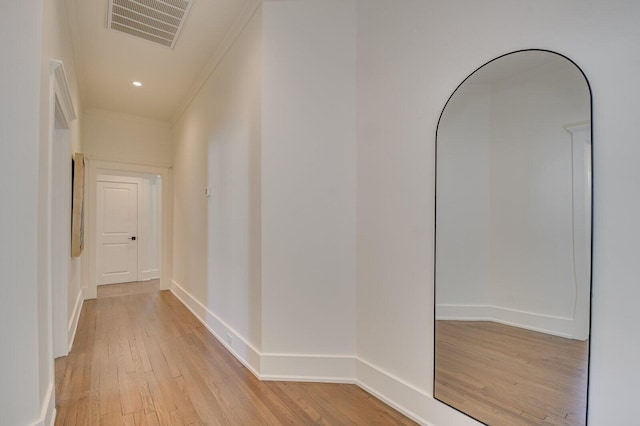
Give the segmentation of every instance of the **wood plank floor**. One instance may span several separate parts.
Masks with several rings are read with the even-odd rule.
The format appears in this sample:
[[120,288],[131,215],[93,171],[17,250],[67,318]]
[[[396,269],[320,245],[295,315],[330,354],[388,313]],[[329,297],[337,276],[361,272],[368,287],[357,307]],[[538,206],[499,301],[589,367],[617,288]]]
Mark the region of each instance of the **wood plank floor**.
[[588,343],[549,335],[491,322],[436,321],[436,376],[435,394],[436,398],[490,425],[585,425],[588,362]]
[[83,307],[74,346],[69,356],[56,360],[56,425],[327,425],[415,425],[412,421],[354,385],[280,382],[261,382],[232,356],[169,291],[158,292],[158,282],[152,282],[99,286],[97,299],[86,301]]

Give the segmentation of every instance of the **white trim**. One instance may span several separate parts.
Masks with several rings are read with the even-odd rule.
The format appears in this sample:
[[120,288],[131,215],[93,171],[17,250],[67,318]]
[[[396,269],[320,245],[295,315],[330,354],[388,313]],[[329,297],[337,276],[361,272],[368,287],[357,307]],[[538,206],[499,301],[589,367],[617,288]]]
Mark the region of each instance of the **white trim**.
[[[70,34],[70,44],[72,55],[72,62],[75,73],[77,85],[77,94],[81,104],[86,104],[86,94],[88,91],[86,90],[85,75],[86,66],[79,47],[80,41],[83,40],[79,32],[77,15],[76,10],[76,0],[68,0],[63,2],[69,30]],[[80,112],[84,113],[84,110]]]
[[232,25],[223,40],[213,54],[189,90],[187,95],[171,119],[171,123],[175,124],[186,110],[208,80],[211,75],[215,70],[234,43],[253,17],[261,4],[263,0],[248,0],[245,5],[239,16]]
[[[399,411],[414,421],[422,425],[434,426],[425,420],[432,412],[434,408],[427,408],[436,401],[427,393],[409,384],[376,366],[362,359],[357,359],[356,367],[357,385],[367,392]],[[384,394],[376,389],[385,389]],[[404,403],[400,405],[397,401],[403,401]]]
[[51,383],[48,388],[46,397],[41,409],[41,413],[40,417],[37,421],[32,424],[32,426],[54,426],[57,412],[56,413],[55,404],[54,385],[55,384]]
[[[85,225],[87,232],[87,242],[96,241],[96,213],[97,201],[96,192],[98,175],[104,174],[109,175],[123,175],[144,177],[146,175],[161,175],[162,183],[161,206],[161,222],[160,251],[161,255],[160,274],[160,290],[167,290],[170,286],[169,278],[171,274],[170,261],[172,210],[172,176],[170,167],[163,166],[103,160],[95,157],[85,157],[87,161],[88,176],[87,193],[87,220]],[[87,244],[88,284],[84,294],[86,299],[94,299],[97,295],[97,276],[95,244]]]
[[[260,353],[252,344],[248,342],[228,324],[207,308],[180,285],[173,280],[170,280],[170,290],[183,304],[212,334],[221,344],[258,378],[260,378]],[[231,344],[222,337],[228,335],[232,337]]]
[[148,126],[170,130],[172,126],[169,122],[137,115],[117,112],[92,107],[84,108],[83,117],[92,116],[96,116],[110,120],[123,121],[138,125],[141,124]]
[[[467,426],[477,426],[481,424],[475,420],[460,412],[452,410],[449,406],[437,400],[428,392],[420,389],[401,379],[389,372],[361,358],[356,358],[357,363],[356,376],[356,383],[359,387],[416,422],[423,426],[446,425]],[[431,419],[431,423],[425,419]]]
[[74,342],[79,320],[83,305],[84,301],[84,289],[81,287],[77,297],[72,315],[68,325],[68,337],[69,335],[68,344],[68,349],[70,353]]
[[[462,413],[454,412],[446,405],[434,399],[431,394],[358,357],[351,355],[289,354],[262,353],[245,339],[222,319],[212,312],[175,281],[171,280],[170,290],[177,298],[230,353],[260,380],[275,381],[318,382],[354,384],[418,423],[427,426],[438,424],[451,424],[453,418],[459,426],[477,426],[477,422]],[[231,345],[222,336],[231,335],[232,341]],[[426,418],[434,419],[432,424]]]
[[99,174],[97,177],[97,182],[120,183],[130,183],[134,184],[141,185],[143,180],[142,178],[127,176],[113,175]]
[[356,370],[355,359],[353,356],[280,354],[261,354],[260,375],[260,380],[336,383],[355,383],[355,374]]
[[572,166],[572,195],[573,227],[572,231],[573,245],[573,264],[575,299],[573,316],[575,320],[573,334],[577,339],[584,340],[588,339],[589,332],[591,281],[591,232],[592,220],[591,216],[592,198],[591,121],[586,121],[563,126],[571,136]]
[[[131,161],[124,161],[117,158],[99,157],[91,155],[85,155],[85,160],[90,160],[112,164],[117,164],[123,166],[134,167],[151,168],[151,169],[155,168],[170,169],[172,165],[151,162]],[[150,172],[146,174],[153,174],[155,173]],[[113,171],[116,172],[120,169]],[[142,174],[145,174],[143,171]]]
[[61,108],[67,123],[67,124],[77,118],[72,99],[66,75],[62,61],[53,59],[50,59],[50,66],[51,74],[54,76],[56,85],[56,94],[60,103]]
[[141,272],[140,279],[142,281],[148,281],[156,279],[159,279],[160,275],[160,269],[155,268],[157,269],[144,270]]
[[572,334],[575,327],[574,318],[567,318],[524,311],[489,305],[468,305],[440,304],[436,306],[436,320],[463,321],[490,321],[552,335],[567,338],[578,339]]
[[[49,339],[47,348],[51,363],[50,379],[53,384],[53,359],[67,354],[68,331],[67,329],[68,313],[69,263],[71,258],[70,237],[70,223],[67,229],[69,233],[65,236],[58,223],[54,224],[55,219],[64,220],[63,214],[68,213],[67,220],[70,218],[72,193],[67,192],[68,199],[62,200],[66,205],[59,211],[59,204],[54,202],[54,191],[70,191],[71,180],[70,157],[71,137],[68,124],[77,118],[62,60],[50,59],[49,64],[49,114],[48,145],[46,162],[47,166],[47,185],[46,254],[47,269],[46,276],[48,292],[46,304],[50,321],[48,328]],[[53,248],[60,238],[64,238],[62,246],[69,250],[59,250],[59,247]],[[64,164],[58,164],[58,154],[67,155]],[[56,131],[64,132],[63,141],[56,140]]]

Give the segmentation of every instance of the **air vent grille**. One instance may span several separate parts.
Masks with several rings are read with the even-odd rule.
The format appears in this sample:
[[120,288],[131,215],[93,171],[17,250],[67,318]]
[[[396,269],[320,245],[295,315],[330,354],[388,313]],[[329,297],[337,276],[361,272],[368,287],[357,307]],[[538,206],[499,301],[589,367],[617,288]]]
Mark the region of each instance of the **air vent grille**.
[[175,46],[178,37],[190,10],[194,0],[109,0],[108,21],[106,26],[110,29],[115,30],[165,46],[172,48]]

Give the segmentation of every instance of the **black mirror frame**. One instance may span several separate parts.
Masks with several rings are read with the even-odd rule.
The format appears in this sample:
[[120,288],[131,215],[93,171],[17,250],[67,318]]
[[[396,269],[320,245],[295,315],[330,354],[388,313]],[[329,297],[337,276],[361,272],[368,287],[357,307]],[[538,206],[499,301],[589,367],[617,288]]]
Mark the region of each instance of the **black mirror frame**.
[[593,254],[594,228],[593,224],[595,199],[594,184],[595,175],[593,155],[593,92],[588,78],[580,66],[570,58],[560,53],[546,49],[530,48],[506,53],[488,61],[478,67],[465,78],[453,91],[443,106],[437,123],[434,147],[434,192],[435,196],[434,205],[434,234],[433,293],[433,387],[433,398],[455,410],[483,424],[484,422],[445,402],[438,399],[435,394],[436,376],[435,378],[436,366],[436,272],[436,253],[437,243],[436,239],[437,221],[437,202],[438,198],[437,183],[437,172],[438,164],[437,159],[438,133],[443,116],[448,104],[464,83],[480,69],[493,62],[509,55],[526,52],[547,52],[562,57],[574,65],[581,73],[587,85],[589,94],[591,144],[591,169],[592,173],[591,188],[592,193],[591,214],[590,266],[589,305],[589,332],[587,366],[585,425],[588,425],[591,357],[591,333],[593,297]]

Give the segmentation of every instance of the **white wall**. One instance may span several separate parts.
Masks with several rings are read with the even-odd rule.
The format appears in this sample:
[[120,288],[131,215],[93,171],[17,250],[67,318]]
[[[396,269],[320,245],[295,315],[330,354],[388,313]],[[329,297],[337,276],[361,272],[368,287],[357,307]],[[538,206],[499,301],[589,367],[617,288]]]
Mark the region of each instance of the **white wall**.
[[[174,175],[173,278],[172,289],[226,342],[229,334],[231,348],[240,352],[243,357],[250,357],[245,351],[254,352],[261,343],[260,269],[260,130],[261,118],[262,16],[259,9],[225,55],[174,127]],[[204,192],[208,185],[212,195],[207,199]],[[250,361],[255,369],[259,362]]]
[[[23,188],[24,193],[37,194],[38,200],[37,213],[38,217],[37,230],[37,256],[25,257],[23,259],[37,259],[38,286],[37,293],[37,309],[31,309],[25,304],[15,303],[23,310],[37,316],[38,324],[38,365],[29,368],[39,374],[39,387],[28,392],[39,397],[38,411],[32,420],[47,421],[52,417],[54,408],[53,373],[51,287],[51,261],[50,238],[54,236],[49,221],[49,215],[52,197],[56,195],[56,188],[49,188],[51,178],[53,155],[50,145],[50,72],[50,60],[54,59],[63,61],[69,84],[72,101],[77,111],[81,110],[75,65],[66,16],[66,9],[62,0],[37,2],[38,14],[31,22],[14,21],[11,13],[2,13],[14,22],[21,26],[20,31],[27,30],[31,33],[27,36],[18,37],[14,32],[10,37],[17,41],[12,44],[38,59],[37,63],[39,72],[37,79],[16,87],[26,92],[26,87],[39,91],[39,103],[31,107],[31,113],[36,117],[39,141],[37,154],[22,157],[31,158],[37,166],[38,186],[36,190]],[[67,298],[76,301],[81,291],[81,268],[79,259],[73,259],[69,258],[69,278],[67,292]],[[82,150],[80,136],[80,119],[71,122],[68,136],[70,149],[69,155]],[[30,45],[27,40],[34,35],[39,38],[37,46]],[[16,72],[24,74],[25,80],[29,75],[29,67],[23,67]],[[19,181],[17,175],[9,173],[7,178],[14,182]],[[21,322],[17,316],[10,321],[14,325]],[[68,323],[72,322],[71,315],[67,309]],[[28,240],[28,232],[23,232],[23,239]],[[21,356],[29,358],[29,354],[23,352]],[[28,415],[29,411],[25,411],[22,415]]]
[[[145,168],[170,167],[173,161],[172,144],[172,132],[170,123],[126,114],[88,108],[83,115],[83,150],[89,161],[114,162],[115,168],[108,172],[111,173],[115,170],[130,170],[123,175],[143,177],[148,182],[150,173],[159,173],[155,171],[146,172]],[[138,263],[143,268],[139,273],[139,279],[150,279],[162,275],[160,270],[155,270],[149,266],[153,261],[147,257],[148,249],[144,251]],[[87,215],[91,215],[91,191],[95,191],[95,182],[88,182],[86,188]],[[88,237],[91,238],[95,223],[91,223],[92,217],[84,222]],[[151,232],[152,238],[146,240],[144,248],[150,249],[152,243],[156,249],[160,247],[160,240],[154,240]],[[88,298],[95,297],[96,285],[88,284],[85,296]],[[163,289],[170,277],[165,275],[160,285]],[[87,179],[90,180],[91,172],[95,167],[88,165]],[[156,253],[158,259],[162,259],[163,253]],[[170,183],[166,181],[162,184],[170,187]],[[146,228],[138,232],[152,231]],[[89,240],[86,245],[93,244]],[[145,198],[147,192],[142,192]],[[154,224],[161,226],[159,222]]]
[[[41,103],[40,130],[42,161],[48,156],[49,108],[49,85],[50,67],[49,62],[52,58],[63,62],[77,119],[70,122],[68,132],[63,138],[69,138],[70,150],[67,154],[69,159],[76,153],[83,153],[82,134],[82,106],[75,60],[69,27],[67,11],[64,0],[57,0],[44,2],[43,37],[41,79]],[[72,325],[77,318],[82,287],[87,286],[82,277],[82,259],[69,256],[67,302],[67,323]],[[41,171],[40,182],[41,188],[46,187],[48,180],[46,169],[41,161],[40,173]],[[46,212],[43,207],[40,212],[42,221],[45,217]],[[68,168],[68,179],[71,179],[71,169]],[[65,161],[65,167],[70,161]],[[43,251],[41,256],[46,257]],[[40,202],[45,202],[43,197]]]
[[436,231],[437,247],[436,282],[438,282],[437,297],[438,309],[444,308],[448,305],[487,305],[491,303],[490,284],[490,274],[491,260],[489,243],[490,238],[490,141],[491,92],[489,87],[482,85],[464,84],[449,103],[438,128],[438,162],[437,215],[438,225]]
[[[332,0],[328,1],[268,2],[263,5],[263,31],[264,45],[262,121],[262,348],[268,360],[263,365],[265,374],[291,374],[292,363],[306,361],[295,356],[284,365],[274,355],[353,355],[355,348],[355,273],[356,109],[356,13],[354,1]],[[324,362],[320,360],[305,367],[305,374],[314,375],[311,370]]]
[[[237,38],[174,127],[174,175],[173,290],[245,364],[262,377],[322,377],[324,372],[334,378],[353,377],[355,311],[355,2],[271,2],[263,4]],[[209,186],[211,197],[204,197],[205,186]]]
[[130,115],[88,108],[85,112],[83,119],[83,147],[85,155],[103,160],[163,166],[172,165],[171,127],[169,123]]
[[0,227],[3,236],[0,248],[0,268],[3,272],[3,296],[0,300],[0,328],[4,349],[0,356],[1,375],[3,384],[0,390],[0,409],[7,424],[24,424],[38,420],[42,403],[40,369],[49,367],[39,363],[38,349],[48,341],[39,334],[40,325],[38,297],[41,278],[38,269],[38,186],[40,74],[40,62],[43,1],[28,2],[3,2],[0,6],[1,25],[0,34],[8,43],[3,50],[3,66],[0,72],[0,91],[3,95],[0,106],[0,157],[2,176],[0,187],[0,197],[3,207],[0,211]]
[[583,76],[573,64],[559,56],[550,56],[545,64],[495,86],[492,93],[490,174],[491,178],[491,282],[492,304],[503,308],[558,318],[573,318],[576,299],[576,284],[574,274],[573,249],[572,155],[571,136],[562,126],[590,120],[590,106],[589,91]]
[[571,57],[585,72],[593,89],[594,117],[594,257],[589,412],[589,424],[627,424],[637,417],[634,409],[636,390],[640,377],[640,348],[634,328],[638,320],[636,304],[640,294],[637,277],[640,201],[633,197],[640,175],[636,162],[640,155],[640,144],[635,142],[636,101],[640,94],[636,71],[640,63],[634,43],[640,35],[637,19],[640,13],[640,4],[634,1],[597,2],[572,0],[560,3],[547,0],[526,4],[495,0],[480,3],[469,0],[460,2],[366,0],[358,1],[358,124],[358,353],[422,392],[412,400],[390,386],[379,391],[403,397],[399,402],[435,425],[473,424],[468,418],[432,400],[433,358],[433,240],[434,137],[437,119],[450,93],[468,75],[486,61],[510,51],[533,47],[551,49]]

